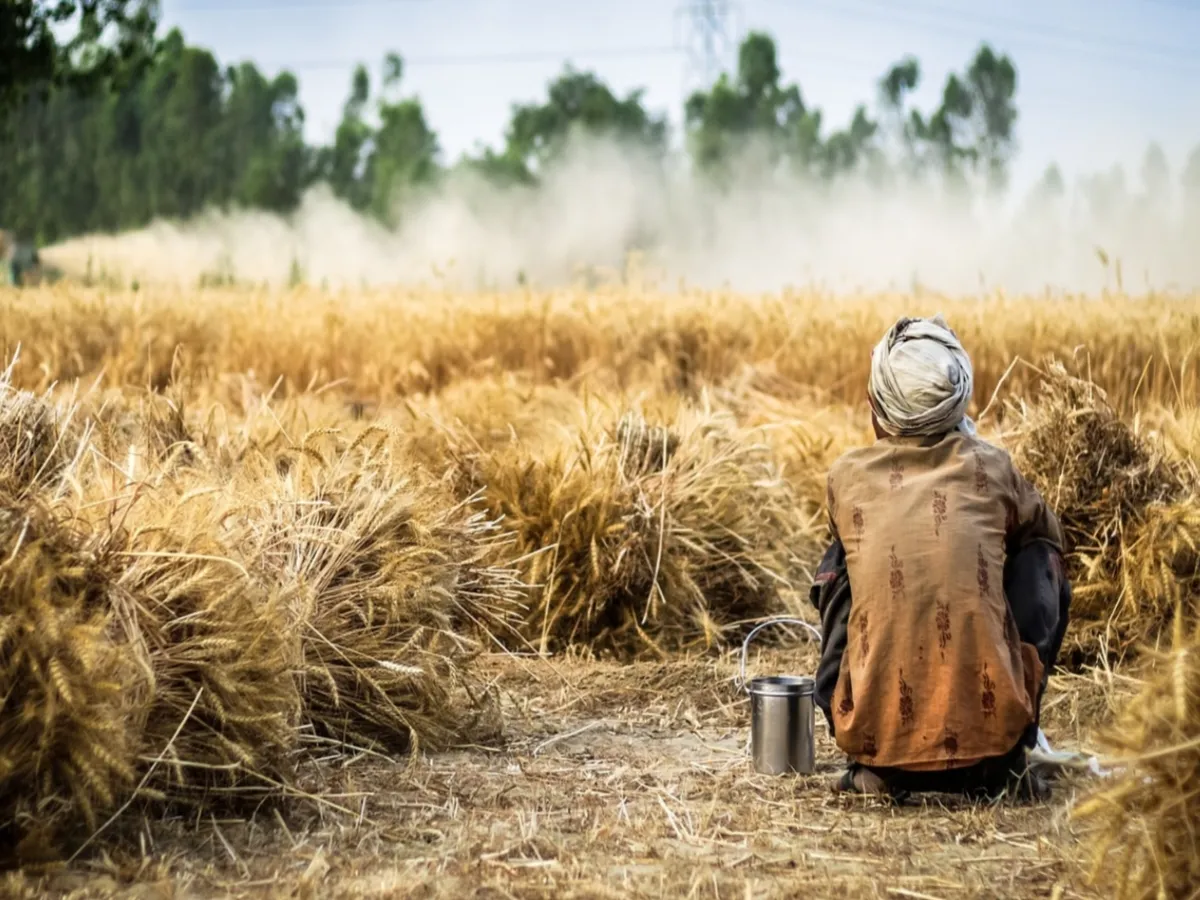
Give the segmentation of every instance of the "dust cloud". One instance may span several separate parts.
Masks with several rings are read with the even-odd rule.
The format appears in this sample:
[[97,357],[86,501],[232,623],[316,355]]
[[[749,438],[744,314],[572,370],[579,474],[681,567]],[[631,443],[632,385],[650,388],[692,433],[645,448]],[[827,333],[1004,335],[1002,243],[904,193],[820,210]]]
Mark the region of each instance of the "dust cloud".
[[1200,285],[1200,219],[1187,224],[1177,210],[1135,197],[1105,211],[1096,199],[1071,190],[1057,200],[1033,197],[1008,201],[971,200],[932,181],[880,184],[864,176],[821,187],[763,163],[762,151],[748,148],[724,188],[610,142],[576,140],[537,190],[498,187],[467,171],[456,171],[429,192],[407,198],[400,226],[392,231],[342,204],[322,185],[309,192],[296,212],[286,217],[250,211],[208,213],[185,223],[158,222],[138,232],[80,238],[46,250],[45,257],[72,275],[86,274],[113,282],[195,284],[205,279],[229,279],[276,285],[299,282],[328,286],[433,285],[455,289],[505,288],[520,283],[549,286],[624,270],[632,247],[639,247],[640,269],[669,289],[681,283],[759,292],[816,285],[832,292],[921,289],[954,295],[992,290],[1093,292],[1122,286],[1131,291],[1187,289]]

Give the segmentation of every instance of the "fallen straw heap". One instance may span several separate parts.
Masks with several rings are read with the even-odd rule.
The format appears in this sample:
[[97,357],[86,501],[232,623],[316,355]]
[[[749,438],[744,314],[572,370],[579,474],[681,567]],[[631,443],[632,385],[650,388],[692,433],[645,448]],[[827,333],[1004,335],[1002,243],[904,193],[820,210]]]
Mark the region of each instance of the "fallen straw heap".
[[1195,824],[1200,821],[1200,628],[1194,625],[1188,634],[1181,613],[1176,619],[1173,650],[1155,654],[1155,674],[1109,730],[1107,743],[1117,765],[1125,769],[1116,783],[1091,793],[1075,808],[1074,815],[1090,827],[1096,843],[1092,856],[1092,882],[1106,885],[1106,894],[1117,900],[1158,900],[1162,898],[1193,897],[1200,882],[1200,835]]
[[1098,386],[1069,374],[1060,363],[1048,364],[1036,404],[1013,407],[1018,425],[1004,437],[1020,470],[1026,474],[1060,516],[1068,543],[1067,559],[1073,584],[1072,623],[1067,640],[1082,660],[1106,654],[1117,656],[1166,634],[1176,605],[1182,603],[1188,616],[1200,616],[1200,482],[1192,466],[1171,458],[1117,415]]
[[735,427],[730,417],[705,410],[682,411],[669,425],[651,425],[640,414],[628,413],[615,422],[590,423],[554,445],[511,443],[479,451],[463,462],[469,471],[466,490],[483,489],[487,506],[517,534],[517,557],[531,592],[520,634],[540,652],[556,652],[575,645],[624,657],[723,647],[733,633],[760,618],[786,609],[785,600],[811,550],[793,493],[779,473],[766,446]]
[[[439,485],[404,475],[410,465],[392,454],[389,436],[367,431],[354,443],[326,433],[283,451],[245,447],[236,477],[211,469],[203,453],[184,462],[163,442],[146,458],[138,479],[86,445],[55,482],[29,467],[34,452],[6,456],[10,469],[0,468],[0,792],[0,842],[7,857],[56,857],[113,823],[113,814],[132,808],[250,809],[267,800],[296,796],[298,765],[312,750],[327,758],[332,745],[395,754],[495,738],[500,730],[492,697],[469,673],[469,663],[496,631],[509,627],[522,590],[513,568],[503,564],[505,534],[475,503],[456,500]],[[0,425],[15,415],[0,402]],[[74,502],[43,500],[57,490]]]
[[72,403],[56,404],[49,398],[11,387],[11,370],[0,376],[0,471],[11,493],[54,485],[73,463],[85,439],[77,419],[78,406]]
[[131,534],[122,553],[127,558],[114,587],[128,596],[137,628],[137,652],[147,660],[152,690],[145,713],[139,762],[146,775],[140,785],[140,798],[173,804],[202,802],[206,808],[247,804],[276,793],[294,777],[302,701],[292,666],[296,641],[275,590],[254,581],[228,551],[200,532],[142,526]]
[[95,828],[101,815],[114,806],[133,786],[149,687],[136,657],[128,652],[132,616],[112,603],[112,576],[49,509],[28,496],[18,503],[5,496],[0,501],[0,821],[1,855],[41,856],[47,854],[58,831]]
[[259,579],[279,587],[287,613],[289,630],[299,636],[295,661],[304,701],[304,717],[315,735],[344,744],[404,753],[417,745],[439,749],[496,730],[495,712],[485,694],[466,677],[465,668],[495,630],[509,629],[521,588],[513,570],[495,562],[505,539],[498,526],[467,502],[455,502],[435,485],[423,485],[399,474],[405,463],[392,457],[387,434],[365,434],[349,446],[335,435],[318,435],[259,474],[267,491],[248,521],[252,545],[248,562]]

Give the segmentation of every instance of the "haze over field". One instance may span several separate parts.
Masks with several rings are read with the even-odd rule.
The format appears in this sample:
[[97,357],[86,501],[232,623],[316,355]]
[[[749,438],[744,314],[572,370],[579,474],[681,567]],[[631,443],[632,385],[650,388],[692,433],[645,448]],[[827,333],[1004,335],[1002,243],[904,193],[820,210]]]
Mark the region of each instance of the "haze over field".
[[[606,32],[529,9],[462,0],[453,13],[440,4],[355,10],[306,2],[302,29],[278,16],[293,0],[260,9],[115,1],[103,4],[100,22],[126,38],[117,56],[96,45],[91,94],[64,85],[11,97],[0,142],[0,226],[50,249],[46,257],[74,275],[107,276],[107,283],[229,281],[342,285],[440,283],[448,289],[562,284],[586,270],[622,271],[632,250],[660,280],[753,291],[815,285],[848,292],[918,286],[943,292],[1193,288],[1200,285],[1200,148],[1191,37],[1200,21],[1178,13],[1110,10],[1082,24],[1073,11],[1006,9],[1006,16],[979,16],[974,6],[907,3],[903,11],[862,0],[825,11],[755,11],[752,26],[729,29],[729,45],[688,76],[685,95],[672,97],[654,60],[676,51],[639,40],[660,33],[672,16],[653,4],[609,32],[610,47],[583,45]],[[433,53],[465,17],[489,29],[490,52]],[[813,41],[863,51],[835,74],[814,67]],[[239,24],[253,23],[250,34],[271,34],[270,48],[241,42]],[[31,85],[53,61],[32,54],[25,69]]]
[[684,171],[668,172],[641,153],[607,141],[577,141],[560,165],[548,170],[538,190],[499,186],[462,171],[411,200],[397,231],[356,212],[321,185],[309,191],[290,217],[254,211],[202,215],[188,224],[161,223],[117,236],[93,236],[67,241],[45,255],[68,270],[121,279],[193,285],[204,276],[281,284],[297,278],[332,285],[440,282],[452,287],[510,286],[521,278],[544,285],[568,281],[586,267],[620,268],[629,248],[641,243],[647,268],[667,279],[751,291],[817,283],[839,290],[923,287],[949,293],[996,287],[1012,291],[1093,291],[1116,285],[1118,261],[1126,288],[1180,289],[1200,284],[1200,257],[1193,252],[1200,229],[1147,199],[1105,217],[1078,198],[1032,198],[1015,207],[975,196],[968,203],[932,182],[880,187],[863,176],[817,186],[752,165],[735,166],[736,180],[723,192]]

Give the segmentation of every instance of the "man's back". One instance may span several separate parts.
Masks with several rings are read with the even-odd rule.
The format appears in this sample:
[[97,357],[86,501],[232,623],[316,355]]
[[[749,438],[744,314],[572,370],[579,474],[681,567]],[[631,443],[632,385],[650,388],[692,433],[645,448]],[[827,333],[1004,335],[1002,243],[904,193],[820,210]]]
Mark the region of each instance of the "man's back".
[[839,458],[829,476],[829,509],[834,528],[844,547],[853,599],[847,647],[833,701],[838,745],[853,758],[870,766],[915,769],[952,768],[1009,751],[1033,719],[1041,666],[1033,647],[1021,644],[1003,590],[1006,547],[1040,539],[1061,547],[1060,527],[1039,496],[1014,469],[1007,453],[957,430],[939,438],[888,438]]

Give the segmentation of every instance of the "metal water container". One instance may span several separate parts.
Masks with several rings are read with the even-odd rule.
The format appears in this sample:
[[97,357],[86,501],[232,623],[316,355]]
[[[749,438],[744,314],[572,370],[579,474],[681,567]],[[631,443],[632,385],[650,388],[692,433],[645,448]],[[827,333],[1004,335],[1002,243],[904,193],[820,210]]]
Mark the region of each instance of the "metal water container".
[[751,754],[755,771],[762,774],[777,775],[790,773],[812,774],[815,763],[814,728],[814,679],[801,676],[764,676],[752,679],[748,686],[751,709]]
[[747,682],[745,678],[746,659],[750,641],[759,630],[773,624],[795,624],[804,627],[820,641],[820,632],[810,624],[796,619],[780,618],[761,623],[747,635],[742,647],[740,680],[749,695],[751,714],[751,754],[754,771],[770,775],[793,774],[812,774],[815,767],[815,747],[814,732],[815,714],[814,699],[815,681],[812,677],[782,675],[757,677]]

